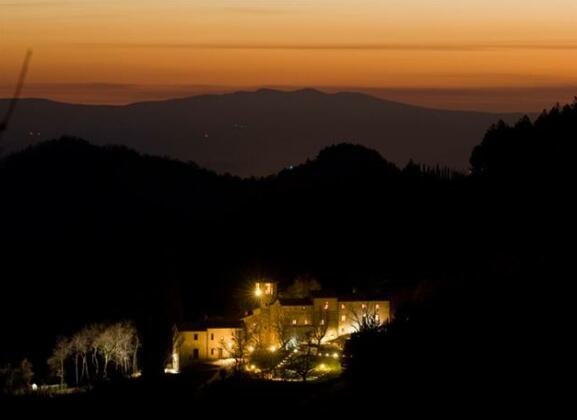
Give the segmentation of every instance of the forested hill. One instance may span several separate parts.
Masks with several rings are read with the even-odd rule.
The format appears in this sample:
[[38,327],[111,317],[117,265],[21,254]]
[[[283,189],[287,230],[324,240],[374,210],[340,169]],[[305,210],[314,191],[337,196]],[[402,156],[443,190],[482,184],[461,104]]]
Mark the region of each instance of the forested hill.
[[[142,155],[122,147],[99,147],[71,137],[47,142],[3,158],[0,164],[0,219],[3,223],[1,244],[3,296],[10,296],[0,308],[0,323],[6,339],[2,357],[31,353],[43,354],[56,335],[94,320],[135,318],[144,329],[162,330],[174,320],[221,313],[238,313],[246,303],[248,281],[264,277],[286,282],[301,274],[315,276],[327,289],[396,291],[426,281],[466,285],[474,295],[490,301],[537,289],[543,298],[554,288],[561,293],[564,284],[554,273],[566,262],[561,240],[572,217],[567,204],[574,184],[572,158],[575,145],[576,105],[546,113],[533,124],[524,120],[512,128],[502,124],[491,129],[472,157],[473,174],[468,176],[412,163],[401,168],[385,160],[378,152],[357,145],[342,144],[326,148],[316,158],[267,178],[245,179],[218,175],[190,163]],[[523,305],[535,304],[528,297]]]

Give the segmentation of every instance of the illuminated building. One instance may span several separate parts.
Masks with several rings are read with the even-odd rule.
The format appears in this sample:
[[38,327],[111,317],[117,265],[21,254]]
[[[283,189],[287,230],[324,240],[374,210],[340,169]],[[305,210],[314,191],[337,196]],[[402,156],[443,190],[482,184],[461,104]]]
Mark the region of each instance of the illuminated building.
[[363,296],[339,296],[314,292],[309,297],[296,299],[284,297],[277,293],[277,283],[256,283],[254,292],[257,302],[256,307],[246,316],[242,320],[252,334],[259,334],[258,340],[264,347],[278,346],[284,341],[279,335],[294,336],[298,340],[313,328],[320,329],[323,336],[322,342],[326,343],[354,333],[359,327],[363,317],[370,316],[375,321],[381,324],[387,322],[390,318],[390,300]]
[[279,349],[285,345],[297,346],[307,334],[314,330],[322,343],[337,342],[358,330],[362,322],[368,317],[379,324],[387,322],[391,317],[390,300],[357,295],[347,296],[338,296],[314,291],[307,298],[290,298],[278,293],[277,282],[256,282],[251,293],[254,303],[254,308],[238,321],[228,322],[206,322],[199,324],[184,325],[179,328],[181,336],[176,352],[181,367],[199,360],[209,361],[232,357],[234,337],[242,332],[248,336],[246,345],[247,353],[252,353],[259,347],[270,351]]
[[185,324],[179,326],[179,338],[177,342],[177,347],[174,351],[173,360],[177,361],[175,366],[173,361],[172,369],[177,371],[197,361],[205,361],[225,359],[231,357],[234,350],[235,340],[236,335],[241,328],[241,321],[228,321],[216,320],[214,321],[206,321],[201,323]]

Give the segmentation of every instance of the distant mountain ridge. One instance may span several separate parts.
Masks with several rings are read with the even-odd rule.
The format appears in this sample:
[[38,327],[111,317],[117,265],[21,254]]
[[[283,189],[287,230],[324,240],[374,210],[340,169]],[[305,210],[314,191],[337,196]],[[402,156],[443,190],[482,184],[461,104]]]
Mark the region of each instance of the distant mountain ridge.
[[[116,144],[128,146],[141,152],[195,162],[201,166],[218,172],[244,176],[259,176],[271,174],[311,158],[328,145],[345,142],[356,143],[377,150],[389,161],[402,165],[411,159],[430,165],[438,164],[459,169],[468,169],[468,160],[474,146],[480,143],[487,129],[500,119],[508,122],[517,121],[523,114],[503,114],[429,109],[385,100],[361,93],[345,92],[330,94],[311,89],[292,91],[262,90],[215,95],[203,95],[171,100],[143,102],[122,106],[68,104],[42,99],[25,99],[20,102],[4,139],[3,150],[13,151],[41,141],[67,135],[84,138],[95,144]],[[9,100],[0,99],[0,112],[5,112]]]

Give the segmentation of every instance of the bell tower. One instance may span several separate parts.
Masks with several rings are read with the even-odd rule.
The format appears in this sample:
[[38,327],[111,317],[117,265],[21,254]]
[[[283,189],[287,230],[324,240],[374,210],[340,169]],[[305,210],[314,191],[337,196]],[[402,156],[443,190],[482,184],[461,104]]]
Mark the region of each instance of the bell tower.
[[275,282],[260,281],[254,283],[254,290],[253,292],[255,297],[258,301],[260,306],[266,306],[270,304],[276,300],[277,296],[277,283]]

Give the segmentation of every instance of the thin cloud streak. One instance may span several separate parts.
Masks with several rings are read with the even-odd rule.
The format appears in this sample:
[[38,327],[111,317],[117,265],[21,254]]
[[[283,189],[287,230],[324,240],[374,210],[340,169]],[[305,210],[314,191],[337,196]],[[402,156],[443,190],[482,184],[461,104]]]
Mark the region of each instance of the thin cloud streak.
[[554,44],[524,43],[466,44],[363,44],[273,44],[247,43],[75,43],[71,45],[79,47],[89,47],[135,49],[163,49],[242,50],[323,50],[329,51],[333,50],[372,51],[480,51],[505,50],[577,50],[577,43],[558,43]]
[[68,6],[72,4],[72,1],[60,0],[54,0],[56,1],[39,2],[41,1],[27,2],[16,2],[0,3],[0,7],[36,7],[57,6],[61,6],[65,5]]

